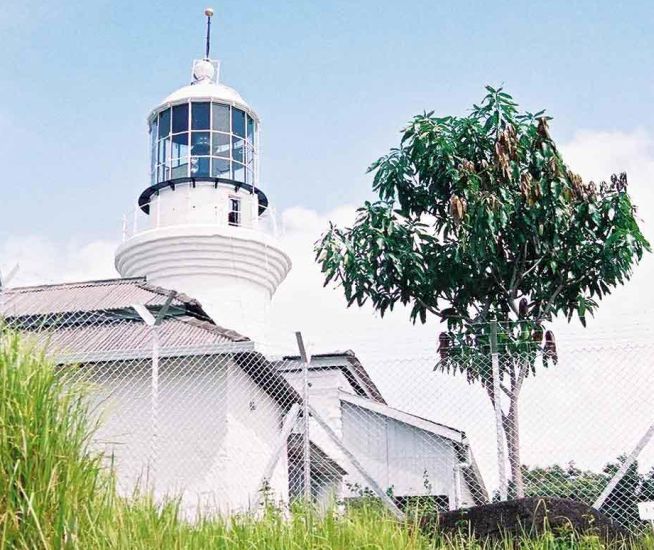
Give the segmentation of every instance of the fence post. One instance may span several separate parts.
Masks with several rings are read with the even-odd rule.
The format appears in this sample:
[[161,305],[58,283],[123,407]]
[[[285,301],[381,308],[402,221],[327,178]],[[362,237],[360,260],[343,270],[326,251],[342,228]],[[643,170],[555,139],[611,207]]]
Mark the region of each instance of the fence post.
[[594,503],[592,508],[599,510],[620,481],[624,476],[629,468],[637,458],[654,434],[654,423],[649,426],[649,427],[636,446],[622,464],[616,473]]
[[152,348],[152,365],[151,388],[151,450],[150,467],[152,479],[152,490],[154,491],[156,482],[157,472],[156,463],[157,465],[158,422],[159,400],[159,356],[160,346],[158,330],[158,325],[151,326]]
[[302,396],[303,414],[303,485],[304,499],[307,504],[311,501],[310,444],[309,424],[308,381],[308,375],[309,359],[304,344],[301,332],[297,331],[296,337],[301,358],[303,365],[303,391]]
[[495,415],[497,455],[499,478],[499,486],[500,500],[505,501],[508,497],[506,467],[504,440],[504,432],[502,418],[500,384],[500,375],[497,330],[497,321],[491,321],[490,328],[490,339],[493,387],[493,402]]
[[149,474],[152,480],[151,486],[153,491],[155,486],[156,476],[157,446],[158,426],[159,394],[159,366],[160,344],[158,328],[161,322],[165,317],[171,304],[177,293],[176,291],[170,291],[165,302],[155,317],[152,314],[144,304],[131,304],[133,308],[149,328],[152,343],[151,358],[151,432],[149,466]]

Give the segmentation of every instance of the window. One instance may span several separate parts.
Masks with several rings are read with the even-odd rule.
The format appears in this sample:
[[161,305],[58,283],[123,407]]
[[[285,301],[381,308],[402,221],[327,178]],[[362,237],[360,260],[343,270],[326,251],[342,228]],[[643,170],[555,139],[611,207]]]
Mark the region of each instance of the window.
[[171,113],[170,109],[166,109],[160,113],[159,118],[158,126],[159,134],[159,138],[167,137],[170,132],[170,125]]
[[254,142],[254,120],[248,114],[247,119],[247,139],[252,145]]
[[210,172],[209,168],[210,164],[210,160],[209,157],[203,157],[191,156],[190,169],[191,167],[191,177],[208,177]]
[[228,221],[229,225],[235,226],[239,226],[241,223],[241,202],[239,198],[231,197],[229,198],[230,205],[230,210],[228,214]]
[[245,137],[245,113],[238,109],[234,108],[232,114],[232,132],[240,137]]
[[192,103],[192,130],[208,130],[210,127],[210,103]]
[[241,182],[245,182],[245,170],[244,165],[241,164],[236,162],[232,162],[233,175],[233,179],[236,181]]
[[175,133],[186,132],[188,129],[188,104],[176,105],[178,106],[173,107],[172,114],[172,131],[175,135]]
[[257,124],[255,120],[243,110],[221,103],[189,100],[162,110],[150,123],[151,143],[151,161],[152,183],[154,184],[174,179],[192,177],[207,177],[231,179],[238,182],[252,184],[256,179],[255,147]]
[[234,161],[236,161],[240,163],[244,163],[244,140],[237,137],[233,137],[232,157]]
[[212,130],[217,131],[229,133],[230,131],[230,107],[226,105],[214,103],[212,105]]
[[209,155],[210,149],[210,136],[209,132],[192,132],[191,143],[191,155]]
[[230,179],[230,164],[229,160],[225,159],[217,158],[212,158],[212,171],[211,176],[218,178],[225,178]]
[[221,157],[229,159],[230,155],[230,138],[229,134],[220,133],[216,132],[212,132],[212,156]]

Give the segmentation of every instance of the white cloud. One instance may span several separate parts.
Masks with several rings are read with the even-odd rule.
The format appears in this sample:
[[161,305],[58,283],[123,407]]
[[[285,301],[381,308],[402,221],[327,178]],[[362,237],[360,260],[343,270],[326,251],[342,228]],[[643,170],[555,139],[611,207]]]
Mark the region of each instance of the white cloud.
[[113,263],[113,256],[117,243],[101,240],[84,243],[76,239],[65,242],[55,242],[46,237],[33,235],[8,237],[0,246],[0,263],[3,273],[9,273],[17,263],[19,268],[10,284],[12,286],[53,283],[108,278],[117,276]]

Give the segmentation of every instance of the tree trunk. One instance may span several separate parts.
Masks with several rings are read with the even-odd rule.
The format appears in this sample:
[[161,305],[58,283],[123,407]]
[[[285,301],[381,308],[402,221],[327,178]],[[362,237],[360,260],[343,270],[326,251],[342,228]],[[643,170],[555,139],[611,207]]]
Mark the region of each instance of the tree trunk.
[[518,416],[518,398],[516,394],[512,395],[509,411],[507,415],[503,415],[503,425],[506,437],[508,457],[511,471],[511,475],[515,489],[515,498],[524,498],[524,484],[521,466],[520,451],[519,419]]

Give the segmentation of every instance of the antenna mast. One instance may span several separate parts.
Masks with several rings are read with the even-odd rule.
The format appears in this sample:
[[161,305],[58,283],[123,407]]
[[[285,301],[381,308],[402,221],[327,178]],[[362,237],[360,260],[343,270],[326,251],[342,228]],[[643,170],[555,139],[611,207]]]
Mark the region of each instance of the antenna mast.
[[204,13],[207,17],[206,45],[205,52],[205,59],[208,60],[210,59],[209,54],[210,56],[210,40],[211,22],[211,18],[214,14],[214,10],[211,8],[206,8]]

